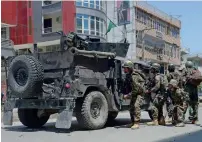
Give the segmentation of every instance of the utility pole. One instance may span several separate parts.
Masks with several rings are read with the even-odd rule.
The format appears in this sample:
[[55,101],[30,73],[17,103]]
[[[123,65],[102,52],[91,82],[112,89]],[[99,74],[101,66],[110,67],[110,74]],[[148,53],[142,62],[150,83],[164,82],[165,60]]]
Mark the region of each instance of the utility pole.
[[123,39],[125,40],[127,37],[127,31],[126,24],[124,24],[123,27]]

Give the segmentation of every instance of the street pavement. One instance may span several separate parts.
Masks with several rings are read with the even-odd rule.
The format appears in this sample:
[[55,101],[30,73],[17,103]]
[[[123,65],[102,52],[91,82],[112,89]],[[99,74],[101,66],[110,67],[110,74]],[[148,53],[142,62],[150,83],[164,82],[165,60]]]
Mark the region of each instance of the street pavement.
[[[149,122],[149,117],[146,112],[142,112],[142,119],[140,129],[132,130],[124,125],[130,123],[129,115],[128,112],[121,112],[118,116],[114,123],[107,124],[105,128],[98,130],[89,131],[80,129],[77,122],[74,117],[72,121],[72,126],[70,130],[64,130],[56,129],[54,125],[55,123],[55,119],[50,119],[48,123],[44,127],[40,129],[29,129],[25,127],[19,122],[15,122],[13,126],[2,126],[1,130],[2,142],[13,142],[11,141],[20,142],[67,142],[65,141],[74,142],[121,142],[125,141],[144,142],[177,142],[202,142],[202,127],[196,126],[191,124],[187,124],[184,128],[178,128],[171,126],[146,126],[145,122]],[[201,124],[202,122],[202,106],[199,110],[199,116]]]

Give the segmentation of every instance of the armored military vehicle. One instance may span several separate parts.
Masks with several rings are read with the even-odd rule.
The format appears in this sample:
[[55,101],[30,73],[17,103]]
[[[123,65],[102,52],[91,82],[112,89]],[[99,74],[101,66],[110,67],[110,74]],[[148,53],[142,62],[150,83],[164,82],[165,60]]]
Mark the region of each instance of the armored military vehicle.
[[72,117],[75,116],[80,126],[85,129],[98,129],[103,128],[107,121],[111,121],[115,119],[119,111],[128,110],[129,102],[122,99],[123,78],[122,71],[122,58],[125,58],[129,45],[128,43],[106,43],[90,42],[83,39],[76,34],[72,32],[67,35],[60,31],[61,36],[60,43],[61,51],[39,53],[36,47],[33,53],[22,55],[16,55],[10,59],[7,79],[8,81],[8,86],[7,99],[5,103],[3,121],[5,125],[12,125],[12,112],[14,108],[18,108],[18,113],[19,119],[23,125],[32,128],[38,128],[44,125],[48,120],[51,114],[58,113],[58,115],[55,126],[57,128],[70,129]]

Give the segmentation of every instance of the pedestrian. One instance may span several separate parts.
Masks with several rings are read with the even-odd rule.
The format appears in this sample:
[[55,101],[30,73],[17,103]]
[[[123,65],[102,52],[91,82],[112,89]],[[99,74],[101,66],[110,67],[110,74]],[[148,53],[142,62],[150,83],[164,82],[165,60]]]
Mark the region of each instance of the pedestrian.
[[178,87],[178,81],[174,79],[171,79],[168,86],[168,90],[167,92],[169,95],[173,103],[173,111],[172,116],[173,120],[172,123],[177,127],[182,127],[186,126],[184,124],[184,103],[186,100],[187,93],[181,88]]
[[[142,74],[138,71],[134,69],[134,66],[132,62],[128,60],[128,61],[125,62],[123,66],[124,70],[128,77],[131,77],[131,86],[132,90],[131,91],[131,95],[130,110],[129,110],[130,112],[132,124],[131,129],[138,129],[139,127],[140,120],[141,116],[141,107],[143,103],[143,96],[145,92],[144,86],[145,82],[145,78],[143,74]],[[127,96],[123,98],[127,99]]]

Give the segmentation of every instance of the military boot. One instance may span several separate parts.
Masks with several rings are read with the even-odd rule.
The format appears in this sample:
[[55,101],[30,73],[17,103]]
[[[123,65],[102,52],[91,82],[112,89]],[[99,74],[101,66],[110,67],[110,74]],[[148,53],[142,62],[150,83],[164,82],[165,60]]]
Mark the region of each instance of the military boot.
[[177,121],[176,120],[172,120],[172,125],[176,125],[177,123]]
[[180,123],[178,123],[174,126],[177,127],[184,127],[186,125],[182,122]]
[[133,129],[139,129],[139,123],[134,123],[134,125],[130,128]]
[[125,125],[127,128],[131,128],[134,124],[135,123],[132,123]]
[[172,117],[168,117],[166,121],[165,120],[166,124],[171,124],[172,122]]
[[155,126],[159,125],[158,122],[158,120],[154,120],[152,121],[147,123],[147,125],[151,126]]
[[200,124],[198,120],[193,120],[192,123],[193,124],[197,125],[195,126],[200,126]]

